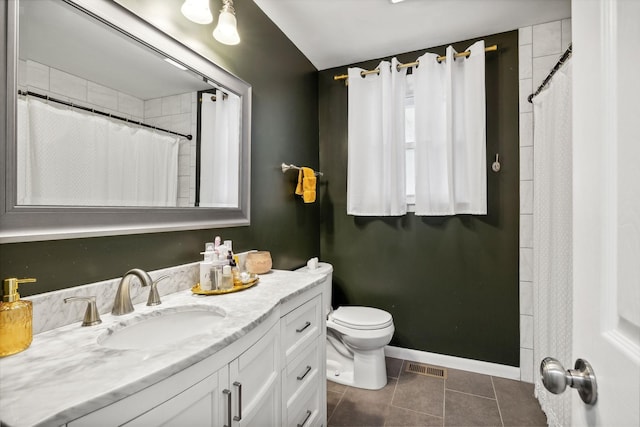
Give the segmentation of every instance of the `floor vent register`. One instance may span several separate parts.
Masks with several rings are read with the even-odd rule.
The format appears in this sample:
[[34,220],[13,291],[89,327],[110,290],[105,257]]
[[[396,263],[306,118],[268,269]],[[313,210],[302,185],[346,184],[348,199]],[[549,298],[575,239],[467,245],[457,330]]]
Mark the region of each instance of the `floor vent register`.
[[428,376],[433,377],[445,379],[447,378],[447,372],[446,368],[442,368],[413,362],[408,362],[406,365],[406,372]]

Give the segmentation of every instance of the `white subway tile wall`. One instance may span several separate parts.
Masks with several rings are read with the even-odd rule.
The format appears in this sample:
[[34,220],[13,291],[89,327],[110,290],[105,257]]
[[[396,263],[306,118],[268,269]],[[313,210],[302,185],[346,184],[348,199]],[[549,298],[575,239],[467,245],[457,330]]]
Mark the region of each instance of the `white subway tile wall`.
[[190,134],[194,136],[193,140],[181,139],[179,149],[178,172],[178,197],[177,206],[182,207],[194,206],[195,200],[195,163],[196,143],[195,136],[197,132],[197,94],[194,92],[152,99],[144,102],[145,121],[151,124],[185,134]]
[[533,140],[533,120],[532,105],[527,100],[528,96],[536,90],[571,42],[571,18],[522,28],[518,29],[519,41],[519,93],[520,173],[520,340],[520,369],[522,381],[533,382],[538,365],[533,359],[533,350],[534,342],[533,335],[533,222],[533,170],[535,151]]
[[520,314],[524,315],[533,316],[533,287],[532,282],[520,282]]

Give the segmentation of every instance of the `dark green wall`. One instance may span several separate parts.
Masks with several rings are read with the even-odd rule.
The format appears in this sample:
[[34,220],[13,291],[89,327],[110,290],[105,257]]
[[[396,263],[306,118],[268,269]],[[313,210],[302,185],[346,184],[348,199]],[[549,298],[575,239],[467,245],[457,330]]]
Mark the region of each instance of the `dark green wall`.
[[[334,75],[346,73],[346,66],[319,72],[320,167],[324,174],[321,195],[321,257],[334,265],[334,304],[369,305],[387,310],[393,315],[396,331],[391,344],[401,347],[515,366],[519,365],[518,239],[519,231],[518,39],[515,31],[483,38],[487,45],[498,44],[499,51],[486,54],[487,120],[487,166],[491,164],[496,153],[500,153],[502,168],[499,174],[488,171],[488,216],[417,217],[413,214],[392,218],[373,218],[346,216],[347,138],[347,86],[332,79]],[[401,62],[412,62],[425,51],[396,55]],[[365,69],[375,69],[379,59],[356,64]],[[474,40],[453,44],[456,51],[464,51]],[[428,51],[444,54],[444,46]]]
[[303,265],[308,258],[319,255],[319,204],[305,205],[293,192],[297,175],[292,172],[283,175],[279,165],[283,162],[318,167],[317,71],[313,66],[252,1],[236,1],[236,9],[242,42],[236,46],[223,46],[211,37],[214,26],[199,26],[184,19],[179,11],[184,0],[123,0],[119,2],[150,21],[154,21],[177,39],[182,40],[250,84],[253,90],[252,131],[251,226],[235,228],[23,243],[0,245],[0,273],[2,277],[37,277],[37,285],[20,287],[22,295],[29,295],[121,276],[129,268],[138,267],[150,270],[199,260],[204,243],[219,234],[224,238],[233,239],[235,250],[257,248],[271,251],[275,267],[287,269]]

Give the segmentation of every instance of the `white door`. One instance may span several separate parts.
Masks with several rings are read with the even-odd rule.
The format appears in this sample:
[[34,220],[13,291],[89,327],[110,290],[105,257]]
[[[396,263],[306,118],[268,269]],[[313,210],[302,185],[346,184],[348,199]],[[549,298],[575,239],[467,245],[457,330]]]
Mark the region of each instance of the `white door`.
[[572,0],[573,62],[573,150],[574,156],[573,201],[573,247],[574,261],[573,322],[574,328],[573,357],[586,359],[592,366],[597,379],[598,395],[596,405],[586,406],[575,391],[565,391],[572,393],[572,424],[603,426],[640,426],[640,82],[640,55],[636,52],[640,41],[640,0]]

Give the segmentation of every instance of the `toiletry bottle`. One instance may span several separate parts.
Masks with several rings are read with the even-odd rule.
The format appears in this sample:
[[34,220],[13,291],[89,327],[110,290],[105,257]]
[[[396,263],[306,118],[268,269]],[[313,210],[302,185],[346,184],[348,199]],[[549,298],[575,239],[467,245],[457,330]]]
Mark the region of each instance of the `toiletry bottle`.
[[204,252],[204,260],[200,264],[199,276],[200,280],[200,286],[201,290],[212,290],[211,277],[211,270],[214,252]]
[[233,264],[231,268],[233,282],[233,286],[242,286],[243,283],[241,277],[241,272],[238,266],[238,259],[237,255],[233,255]]
[[3,297],[0,303],[0,357],[15,354],[28,348],[32,341],[33,332],[32,325],[32,319],[33,315],[32,302],[27,300],[21,300],[18,291],[18,285],[22,283],[29,283],[37,281],[31,278],[25,279],[9,278],[4,280],[3,285]]
[[211,290],[221,290],[222,288],[222,265],[217,264],[215,260],[214,263],[211,269],[211,275],[210,273],[211,283]]
[[227,265],[225,265],[222,270],[222,288],[223,290],[227,290],[232,289],[233,285],[231,270],[231,266]]
[[232,252],[231,250],[228,250],[227,256],[227,260],[228,264],[229,265],[233,267],[235,265],[234,262]]

